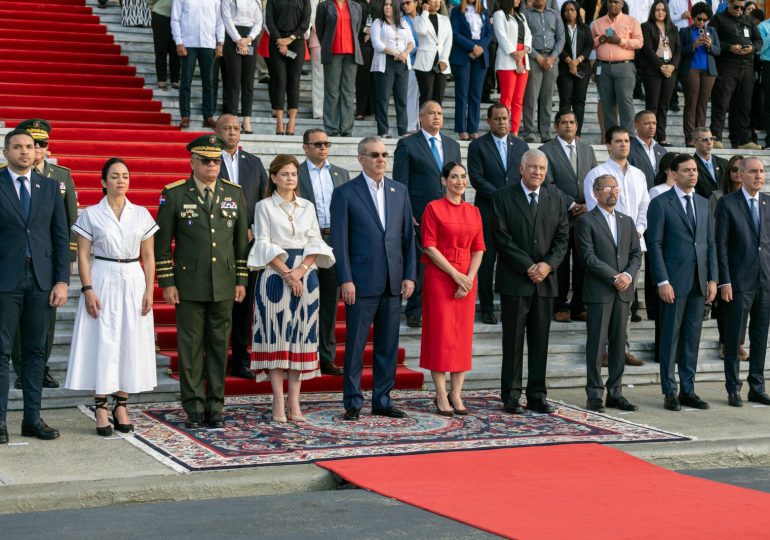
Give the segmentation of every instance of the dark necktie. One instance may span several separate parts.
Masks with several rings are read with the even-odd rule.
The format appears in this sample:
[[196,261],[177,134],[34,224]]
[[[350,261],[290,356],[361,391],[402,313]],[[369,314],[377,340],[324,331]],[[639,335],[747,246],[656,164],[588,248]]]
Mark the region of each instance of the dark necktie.
[[757,202],[754,198],[750,198],[751,212],[753,224],[756,232],[759,237],[760,231],[760,218],[758,210]]
[[689,195],[685,195],[686,203],[686,213],[692,229],[694,232],[696,228],[695,214],[692,202],[692,197]]
[[210,214],[212,207],[211,192],[210,188],[206,187],[204,190],[204,208],[206,212]]
[[538,207],[537,198],[537,194],[534,192],[530,192],[529,196],[531,200],[530,203],[530,208],[531,214],[533,218],[536,216]]
[[23,176],[19,176],[17,179],[20,185],[19,188],[19,197],[22,214],[24,218],[25,224],[27,221],[29,216],[30,206],[30,194],[26,186],[27,177]]

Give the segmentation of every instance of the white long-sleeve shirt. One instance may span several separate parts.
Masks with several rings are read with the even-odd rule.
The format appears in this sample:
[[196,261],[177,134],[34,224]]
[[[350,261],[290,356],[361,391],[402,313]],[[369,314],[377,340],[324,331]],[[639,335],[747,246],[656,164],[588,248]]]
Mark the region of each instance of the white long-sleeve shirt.
[[261,31],[263,22],[263,16],[261,4],[260,0],[221,0],[221,13],[226,32],[233,41],[236,42],[241,38],[236,26],[251,28],[248,35],[253,41]]
[[221,14],[221,0],[173,0],[171,19],[171,27],[173,39],[177,45],[183,45],[189,48],[201,48],[214,49],[219,44],[223,44],[225,32]]

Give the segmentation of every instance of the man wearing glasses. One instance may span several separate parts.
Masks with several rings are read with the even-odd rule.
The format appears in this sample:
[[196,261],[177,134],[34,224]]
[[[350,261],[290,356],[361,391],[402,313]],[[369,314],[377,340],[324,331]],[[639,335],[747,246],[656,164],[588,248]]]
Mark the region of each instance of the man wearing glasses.
[[762,48],[762,40],[756,27],[744,14],[744,0],[730,0],[727,10],[713,17],[710,25],[716,29],[721,46],[721,54],[716,58],[718,74],[712,95],[712,107],[711,130],[716,140],[713,145],[717,148],[722,148],[722,132],[726,113],[730,111],[729,136],[733,148],[759,150],[763,148],[751,140],[750,114],[754,81],[754,66],[753,61],[754,53]]
[[403,419],[407,414],[394,407],[390,395],[396,377],[401,301],[409,298],[414,290],[417,270],[413,217],[406,186],[385,176],[388,154],[381,137],[366,137],[358,144],[358,160],[363,170],[356,178],[334,190],[330,207],[332,245],[335,253],[337,278],[346,307],[346,321],[347,325],[343,388],[344,421],[358,421],[364,398],[361,388],[363,358],[370,327],[374,322],[372,414]]
[[697,165],[698,177],[698,181],[695,187],[696,193],[708,199],[713,191],[722,189],[722,180],[727,171],[728,162],[723,158],[712,154],[715,140],[712,135],[711,130],[706,127],[698,127],[693,132],[693,139],[695,146],[695,150],[694,157]]
[[[303,135],[303,148],[306,158],[299,168],[299,191],[303,197],[315,205],[318,222],[323,240],[331,247],[331,218],[330,210],[332,195],[336,188],[348,182],[350,178],[347,170],[329,163],[328,159],[331,143],[325,130],[320,128],[310,128]],[[339,296],[335,267],[317,269],[319,284],[319,341],[318,348],[321,373],[328,375],[342,375],[342,371],[335,363],[336,348],[335,325],[337,310],[337,300]]]
[[[238,185],[219,178],[224,141],[216,135],[204,135],[187,144],[192,172],[191,177],[167,185],[161,193],[157,221],[160,228],[155,239],[155,254],[158,283],[163,289],[163,297],[167,304],[175,305],[182,405],[187,415],[186,428],[196,429],[206,425],[211,428],[223,428],[222,410],[224,401],[224,386],[233,302],[243,302],[249,273],[246,264],[248,248],[246,201]],[[175,245],[172,257],[172,241]]]

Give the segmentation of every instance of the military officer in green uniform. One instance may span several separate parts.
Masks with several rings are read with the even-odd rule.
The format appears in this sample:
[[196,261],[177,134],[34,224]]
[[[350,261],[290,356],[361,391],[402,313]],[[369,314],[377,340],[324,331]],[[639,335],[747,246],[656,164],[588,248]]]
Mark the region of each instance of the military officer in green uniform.
[[[34,168],[42,175],[56,181],[59,185],[60,192],[65,204],[68,227],[70,231],[70,260],[74,262],[76,258],[76,241],[75,234],[71,229],[78,216],[77,198],[74,183],[69,169],[49,162],[45,159],[49,153],[49,140],[51,129],[50,123],[42,119],[29,119],[19,123],[16,128],[27,130],[35,141],[35,157]],[[18,335],[12,354],[12,364],[17,376],[15,383],[15,389],[21,389],[21,348]],[[52,308],[51,320],[46,351],[46,359],[49,358],[52,350],[56,320],[56,308]],[[50,373],[48,366],[46,366],[43,387],[48,388],[58,388],[59,384]]]
[[[193,429],[206,425],[212,428],[224,427],[221,412],[224,400],[224,386],[233,302],[243,302],[249,273],[246,264],[248,248],[246,203],[240,187],[219,177],[224,141],[215,135],[204,135],[187,144],[192,172],[189,178],[166,185],[160,197],[157,221],[160,228],[155,238],[155,253],[158,282],[166,302],[176,306],[177,334],[182,405],[187,415],[186,428]],[[176,244],[172,256],[172,240]]]

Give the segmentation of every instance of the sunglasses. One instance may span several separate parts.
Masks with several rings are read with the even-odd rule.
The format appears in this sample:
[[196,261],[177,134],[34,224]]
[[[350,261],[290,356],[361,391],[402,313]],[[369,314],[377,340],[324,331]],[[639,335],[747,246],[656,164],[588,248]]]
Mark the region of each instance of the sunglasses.
[[361,154],[362,156],[366,156],[372,159],[385,158],[389,157],[389,153],[387,152],[377,153],[379,152],[369,152],[367,153]]
[[611,192],[618,193],[620,192],[620,187],[618,186],[605,186],[603,187],[595,188],[596,191],[601,193],[605,193],[606,194]]
[[745,11],[745,6],[742,6],[731,4],[730,7],[735,10],[738,11]]
[[193,159],[195,159],[199,161],[204,165],[217,164],[217,165],[221,164],[222,160],[221,158],[205,158],[197,157]]
[[702,22],[704,23],[708,22],[709,18],[707,17],[696,17],[694,20],[698,22]]
[[332,144],[330,141],[318,141],[316,142],[311,142],[307,143],[306,142],[307,146],[311,146],[317,149],[326,148],[330,148]]
[[40,147],[41,148],[47,148],[49,143],[47,142],[49,141],[40,141],[36,140],[35,143],[35,145]]

